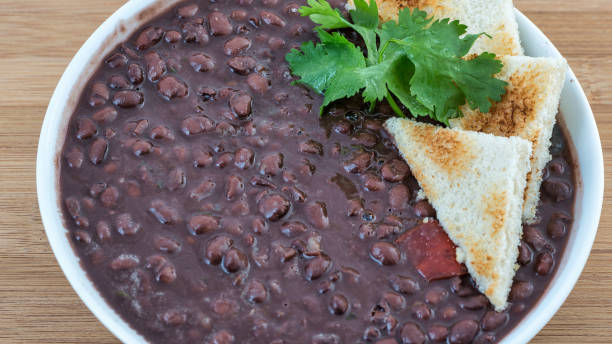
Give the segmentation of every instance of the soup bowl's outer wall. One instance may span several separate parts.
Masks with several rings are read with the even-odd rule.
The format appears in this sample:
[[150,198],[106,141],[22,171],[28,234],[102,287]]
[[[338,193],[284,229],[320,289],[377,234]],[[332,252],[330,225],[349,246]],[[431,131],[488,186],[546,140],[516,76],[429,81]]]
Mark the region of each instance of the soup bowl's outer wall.
[[[43,124],[39,141],[36,171],[37,191],[42,220],[51,247],[64,273],[74,289],[86,305],[110,331],[122,341],[128,343],[146,343],[145,339],[129,326],[106,302],[89,279],[80,264],[64,225],[59,194],[59,168],[61,160],[61,151],[69,119],[75,108],[82,90],[105,56],[111,52],[116,45],[129,37],[140,25],[166,10],[180,0],[131,0],[104,22],[86,42],[73,59],[64,73],[51,99]],[[517,327],[504,338],[503,343],[526,343],[547,323],[564,301],[575,284],[586,262],[597,231],[603,196],[603,161],[600,141],[594,118],[585,96],[574,74],[570,69],[562,96],[561,110],[579,162],[579,185],[576,197],[575,219],[566,251],[561,261],[556,274],[539,302]],[[561,56],[556,49],[537,27],[517,10],[516,13],[522,41],[528,56]]]

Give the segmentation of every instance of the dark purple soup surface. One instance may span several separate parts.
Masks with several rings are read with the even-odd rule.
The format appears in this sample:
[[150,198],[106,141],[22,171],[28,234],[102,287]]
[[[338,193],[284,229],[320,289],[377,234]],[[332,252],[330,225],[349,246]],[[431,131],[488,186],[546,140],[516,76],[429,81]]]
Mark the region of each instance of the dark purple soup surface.
[[573,216],[574,163],[563,134],[556,128],[551,149],[553,159],[545,170],[538,224],[525,227],[518,268],[507,311],[497,314],[467,274],[429,282],[419,274],[397,238],[435,220],[435,212],[426,200],[416,200],[419,186],[381,125],[392,113],[385,103],[370,113],[358,97],[334,104],[319,118],[318,109],[323,97],[303,87],[295,86],[284,55],[303,41],[314,40],[313,24],[296,11],[305,1],[265,0],[184,2],[146,25],[106,58],[87,86],[72,117],[63,150],[61,166],[61,195],[67,228],[85,269],[106,300],[129,324],[151,342],[160,343],[471,343],[488,343],[500,340],[537,302],[554,273],[566,243]]

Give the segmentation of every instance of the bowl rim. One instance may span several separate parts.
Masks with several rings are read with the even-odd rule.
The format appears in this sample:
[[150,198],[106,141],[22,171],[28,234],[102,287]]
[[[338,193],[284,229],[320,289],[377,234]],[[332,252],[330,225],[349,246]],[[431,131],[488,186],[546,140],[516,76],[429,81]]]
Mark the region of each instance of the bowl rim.
[[[64,225],[58,186],[59,179],[57,171],[61,161],[61,151],[68,121],[74,109],[70,95],[74,92],[80,94],[89,78],[78,78],[97,66],[110,50],[126,38],[143,23],[163,12],[170,6],[176,4],[180,0],[130,0],[116,11],[100,25],[79,50],[64,72],[51,98],[43,123],[39,139],[36,166],[37,197],[43,225],[52,250],[65,276],[79,297],[107,329],[123,342],[146,343],[145,338],[134,329],[107,303],[83,269]],[[575,214],[580,211],[580,219],[575,221],[565,251],[553,278],[539,300],[522,320],[502,338],[502,343],[527,343],[544,327],[565,301],[580,276],[588,258],[597,232],[603,200],[603,157],[599,135],[593,114],[585,94],[572,70],[568,68],[561,106],[572,106],[569,101],[573,101],[578,108],[580,122],[567,121],[564,109],[564,119],[568,125],[579,124],[577,135],[590,141],[586,144],[592,152],[583,153],[579,148],[575,156],[583,186],[576,196]],[[543,33],[519,10],[514,9],[522,41],[527,53],[535,50],[538,56],[562,56]],[[572,131],[573,127],[569,128],[572,145],[575,137]],[[576,233],[580,230],[580,241]],[[582,202],[578,204],[579,195]]]

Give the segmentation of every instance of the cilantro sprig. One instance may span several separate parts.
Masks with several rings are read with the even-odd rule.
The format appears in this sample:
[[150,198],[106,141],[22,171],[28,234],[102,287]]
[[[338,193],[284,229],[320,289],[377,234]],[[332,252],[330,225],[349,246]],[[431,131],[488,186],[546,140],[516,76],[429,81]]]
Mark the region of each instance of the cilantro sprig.
[[[501,61],[496,60],[494,54],[488,53],[466,57],[475,41],[486,33],[466,34],[467,26],[448,19],[435,20],[422,10],[408,8],[400,10],[397,21],[387,21],[380,26],[376,1],[354,0],[355,9],[350,11],[350,21],[324,0],[307,0],[308,5],[300,8],[301,16],[307,16],[318,25],[315,29],[321,42],[305,42],[299,49],[293,49],[286,57],[293,74],[301,78],[297,82],[308,86],[325,96],[320,112],[334,101],[361,93],[364,100],[373,106],[385,98],[398,116],[405,117],[396,100],[400,102],[415,116],[427,116],[447,124],[449,119],[461,116],[460,107],[467,102],[472,109],[477,109],[484,113],[488,112],[493,102],[500,101],[505,92],[507,83],[494,77],[503,67]],[[360,34],[366,46],[366,54],[341,34],[332,30],[350,28]]]

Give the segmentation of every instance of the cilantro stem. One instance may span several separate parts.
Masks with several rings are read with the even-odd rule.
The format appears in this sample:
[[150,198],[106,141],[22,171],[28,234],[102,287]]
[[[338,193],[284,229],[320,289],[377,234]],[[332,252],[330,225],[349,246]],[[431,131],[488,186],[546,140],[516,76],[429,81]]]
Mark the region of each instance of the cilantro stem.
[[393,98],[393,97],[389,91],[387,91],[386,98],[389,104],[393,110],[399,117],[404,118],[405,118],[405,115],[404,114],[397,104]]

